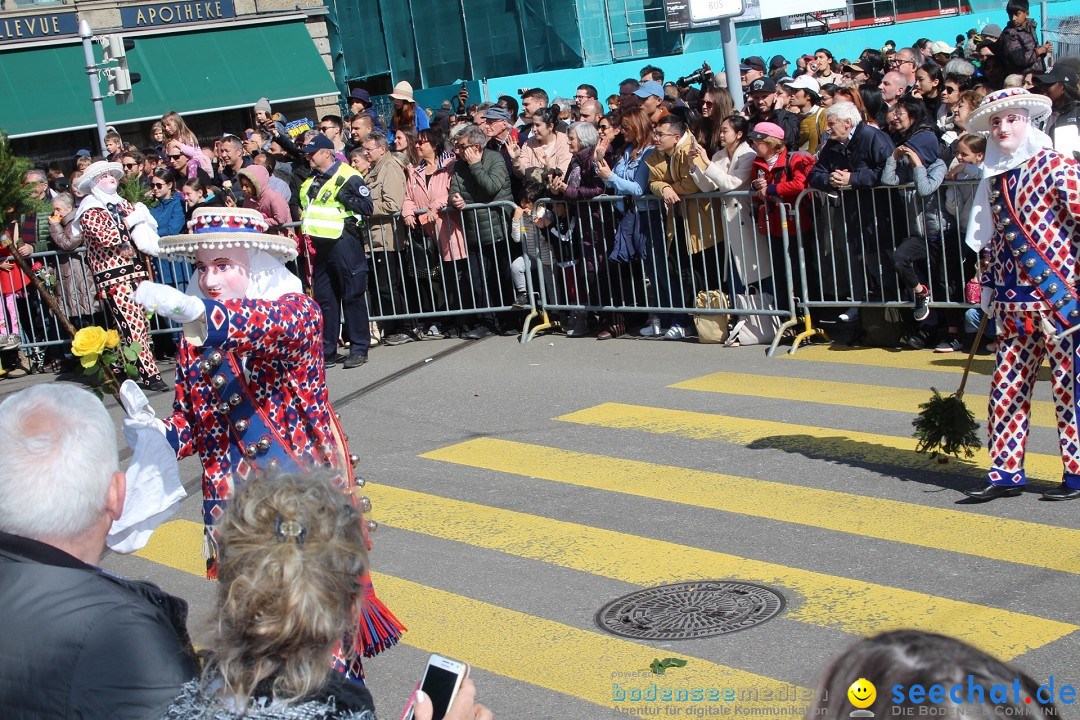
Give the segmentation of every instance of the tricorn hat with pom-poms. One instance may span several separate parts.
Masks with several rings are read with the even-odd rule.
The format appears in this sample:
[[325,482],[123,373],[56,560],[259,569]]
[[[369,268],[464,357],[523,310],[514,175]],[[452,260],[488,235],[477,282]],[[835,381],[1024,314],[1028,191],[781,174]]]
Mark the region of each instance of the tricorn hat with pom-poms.
[[285,261],[294,260],[298,255],[296,242],[289,237],[267,234],[268,224],[262,213],[253,209],[220,207],[196,208],[188,225],[190,233],[160,238],[161,256],[173,259],[193,259],[197,250],[219,248],[252,248],[266,251]]

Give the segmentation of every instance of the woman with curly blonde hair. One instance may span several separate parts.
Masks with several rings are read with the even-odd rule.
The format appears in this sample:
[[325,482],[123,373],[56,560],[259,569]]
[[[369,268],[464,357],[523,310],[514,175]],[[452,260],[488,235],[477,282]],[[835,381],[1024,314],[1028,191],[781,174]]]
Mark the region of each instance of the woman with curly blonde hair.
[[333,652],[339,644],[356,635],[357,610],[367,558],[361,514],[328,476],[280,474],[259,478],[244,485],[232,499],[220,523],[218,615],[215,634],[203,654],[206,661],[202,677],[186,684],[164,718],[259,718],[309,718],[349,720],[375,720],[373,701],[365,686],[348,681],[333,669]]

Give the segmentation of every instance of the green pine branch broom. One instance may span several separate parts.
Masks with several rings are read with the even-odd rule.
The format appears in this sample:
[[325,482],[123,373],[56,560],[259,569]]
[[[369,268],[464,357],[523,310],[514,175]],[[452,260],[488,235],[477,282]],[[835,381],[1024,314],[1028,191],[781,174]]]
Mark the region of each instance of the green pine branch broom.
[[963,395],[975,354],[980,345],[989,317],[985,312],[966,362],[960,386],[955,394],[945,397],[935,388],[930,400],[920,405],[921,413],[911,422],[915,430],[913,435],[918,441],[916,452],[928,453],[942,463],[948,462],[949,455],[959,458],[962,452],[967,459],[973,457],[976,450],[982,447],[979,432],[979,425],[963,401]]

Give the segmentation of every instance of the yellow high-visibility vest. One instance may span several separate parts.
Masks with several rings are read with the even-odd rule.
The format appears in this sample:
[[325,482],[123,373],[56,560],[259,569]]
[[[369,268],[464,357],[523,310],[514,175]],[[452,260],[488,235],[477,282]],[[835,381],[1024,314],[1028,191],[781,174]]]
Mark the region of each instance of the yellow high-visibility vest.
[[343,233],[346,219],[357,215],[343,206],[337,199],[338,191],[351,176],[359,176],[359,172],[347,163],[339,162],[337,171],[321,186],[314,199],[309,198],[308,191],[314,180],[314,175],[305,180],[300,189],[300,199],[303,210],[301,221],[301,232],[312,236],[330,239],[339,239]]

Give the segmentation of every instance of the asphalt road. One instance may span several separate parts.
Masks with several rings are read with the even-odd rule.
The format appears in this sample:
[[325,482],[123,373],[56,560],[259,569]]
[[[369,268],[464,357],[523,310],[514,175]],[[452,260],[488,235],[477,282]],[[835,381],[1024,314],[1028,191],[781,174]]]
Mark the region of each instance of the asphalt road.
[[[616,697],[658,688],[733,688],[749,707],[793,707],[806,704],[785,699],[814,688],[826,663],[862,635],[907,626],[963,637],[1043,681],[1080,686],[1080,584],[1080,503],[1043,503],[1036,491],[986,504],[967,504],[957,489],[979,482],[986,458],[940,465],[914,453],[910,422],[932,386],[953,392],[963,358],[957,355],[818,347],[767,360],[761,348],[730,348],[658,341],[571,339],[556,335],[521,346],[512,338],[430,341],[374,350],[366,367],[328,371],[331,394],[369,486],[378,528],[371,558],[378,593],[410,629],[402,643],[366,664],[380,718],[398,717],[430,651],[471,662],[480,698],[502,718],[622,718],[630,706],[693,717],[710,703],[633,703]],[[778,591],[786,604],[775,619],[733,634],[683,641],[637,641],[603,633],[593,619],[604,603],[646,586],[711,579],[758,583]],[[199,497],[191,496],[176,521],[162,528],[141,556],[107,556],[105,568],[151,581],[190,601],[195,641],[207,633],[215,585],[199,576]],[[1060,472],[1053,420],[1042,402],[1029,445],[1029,471],[1044,488],[1056,483]],[[980,358],[968,390],[969,403],[981,418],[990,360]],[[655,657],[687,660],[661,678],[645,674]],[[181,464],[185,480],[196,481],[199,465],[191,459]],[[171,397],[152,398],[160,412],[167,412]],[[1080,718],[1074,706],[1060,706],[1064,718]],[[1048,386],[1039,383],[1038,398],[1049,401]]]

